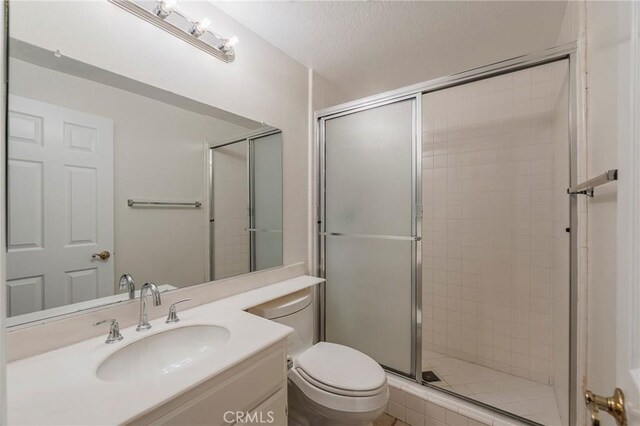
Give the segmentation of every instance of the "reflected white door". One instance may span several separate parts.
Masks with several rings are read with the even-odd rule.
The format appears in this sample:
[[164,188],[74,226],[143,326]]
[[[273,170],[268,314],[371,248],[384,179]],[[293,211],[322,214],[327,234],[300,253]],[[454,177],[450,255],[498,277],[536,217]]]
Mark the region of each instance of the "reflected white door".
[[113,122],[109,119],[13,95],[9,99],[8,134],[8,190],[7,261],[8,315],[13,316],[111,295],[114,291],[113,256],[106,260],[92,258],[92,254],[113,249]]

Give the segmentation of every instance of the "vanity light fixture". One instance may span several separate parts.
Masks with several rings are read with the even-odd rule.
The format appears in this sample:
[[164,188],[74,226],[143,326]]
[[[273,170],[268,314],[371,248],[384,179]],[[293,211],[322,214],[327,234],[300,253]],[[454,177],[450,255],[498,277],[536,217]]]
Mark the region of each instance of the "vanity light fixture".
[[161,0],[153,11],[155,15],[162,19],[166,19],[177,7],[177,0]]
[[232,37],[226,40],[221,44],[217,47],[222,51],[226,52],[233,49],[233,46],[239,42],[239,39],[235,36]]
[[193,35],[194,37],[198,38],[204,34],[210,26],[211,22],[208,18],[204,18],[204,19],[193,24],[189,31],[189,34]]
[[190,44],[228,63],[235,59],[234,45],[239,41],[235,36],[227,38],[220,35],[211,29],[211,22],[208,18],[192,19],[180,11],[177,6],[178,0],[159,0],[155,3],[143,0],[108,0],[112,3],[140,18],[156,26]]

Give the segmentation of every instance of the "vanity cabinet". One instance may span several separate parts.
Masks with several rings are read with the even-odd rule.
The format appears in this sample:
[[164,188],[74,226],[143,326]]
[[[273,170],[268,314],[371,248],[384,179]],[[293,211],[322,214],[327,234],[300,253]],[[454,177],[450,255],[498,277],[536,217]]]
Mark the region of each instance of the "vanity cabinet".
[[286,402],[287,398],[286,365],[286,341],[284,340],[252,356],[236,365],[157,408],[131,421],[129,425],[169,425],[192,426],[205,425],[209,426],[239,424],[237,425],[257,424],[278,426],[287,424]]

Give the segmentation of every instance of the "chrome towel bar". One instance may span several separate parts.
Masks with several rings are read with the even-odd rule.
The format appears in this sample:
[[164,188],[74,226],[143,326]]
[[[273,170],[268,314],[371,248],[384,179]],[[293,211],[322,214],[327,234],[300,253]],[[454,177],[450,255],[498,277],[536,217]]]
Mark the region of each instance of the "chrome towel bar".
[[594,188],[612,181],[616,181],[618,178],[618,169],[612,169],[598,176],[580,184],[567,190],[567,193],[571,195],[579,194],[586,195],[590,197],[594,197]]
[[127,203],[129,207],[141,206],[148,207],[152,207],[156,206],[161,207],[189,207],[200,208],[202,205],[202,203],[198,201],[192,202],[173,202],[151,201],[136,201],[128,198]]

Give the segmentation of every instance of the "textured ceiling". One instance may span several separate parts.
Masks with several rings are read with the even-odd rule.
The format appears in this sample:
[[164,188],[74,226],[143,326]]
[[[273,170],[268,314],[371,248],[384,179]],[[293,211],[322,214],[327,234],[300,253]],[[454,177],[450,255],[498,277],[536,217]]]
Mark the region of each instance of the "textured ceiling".
[[428,2],[380,1],[349,2],[343,1],[248,1],[212,1],[215,5],[299,62],[311,68],[344,90],[351,98],[364,96],[484,65],[554,45],[563,19],[566,1],[501,1],[495,2],[473,1]]

